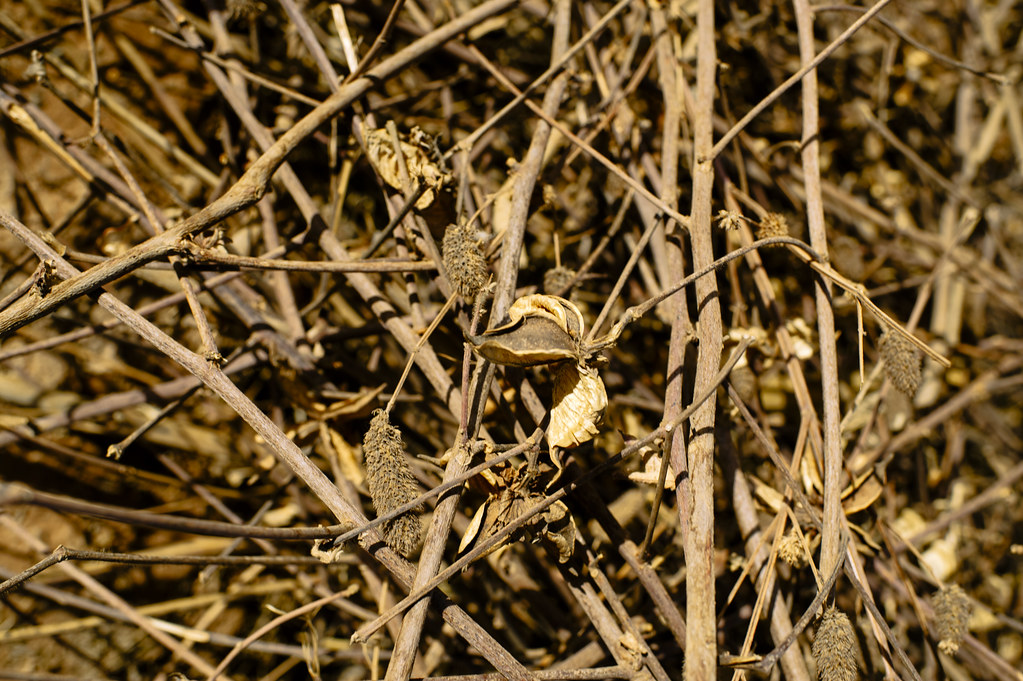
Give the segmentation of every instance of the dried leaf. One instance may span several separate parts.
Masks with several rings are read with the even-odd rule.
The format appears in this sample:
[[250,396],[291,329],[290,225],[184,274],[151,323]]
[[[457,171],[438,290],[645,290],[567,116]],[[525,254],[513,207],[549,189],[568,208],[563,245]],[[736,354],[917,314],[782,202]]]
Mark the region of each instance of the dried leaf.
[[[650,448],[643,454],[643,470],[629,473],[629,480],[643,484],[654,485],[658,482],[663,459],[658,449]],[[668,467],[664,482],[664,489],[670,490],[675,488],[675,475],[670,463],[665,463]]]
[[330,443],[336,453],[339,467],[343,474],[356,485],[360,485],[364,482],[364,477],[361,465],[357,458],[355,449],[347,442],[341,434],[334,429],[328,427],[327,432],[329,435]]
[[[404,160],[410,182],[414,184],[424,184],[428,187],[416,203],[416,208],[420,210],[428,208],[436,198],[436,190],[447,182],[448,176],[432,159],[430,154],[420,145],[412,143],[406,136],[400,136],[400,150]],[[396,155],[391,136],[386,129],[372,129],[364,131],[367,156],[380,177],[390,186],[400,191],[404,189],[399,161]],[[425,134],[419,131],[418,136]],[[413,134],[419,130],[414,128]]]
[[[505,489],[500,492],[492,495],[477,511],[468,529],[460,542],[459,553],[463,552],[475,543],[482,542],[498,532],[539,501],[540,495],[529,494],[527,498],[519,489]],[[489,555],[506,546],[511,539],[510,537],[492,548],[483,555]]]
[[460,541],[457,553],[462,554],[473,542],[479,533],[486,514],[487,507],[489,500],[477,509],[468,527],[464,533]]
[[855,513],[870,507],[880,496],[884,488],[872,469],[854,481],[842,492],[842,504],[844,512],[848,515]]
[[588,441],[599,432],[597,426],[602,419],[608,403],[604,385],[596,370],[580,364],[565,363],[552,367],[553,379],[553,403],[549,425],[546,432],[546,438],[550,447],[573,447]]
[[543,515],[545,524],[541,534],[541,538],[552,545],[558,556],[559,563],[565,563],[572,557],[576,541],[577,531],[574,519],[567,506],[560,500],[551,505]]

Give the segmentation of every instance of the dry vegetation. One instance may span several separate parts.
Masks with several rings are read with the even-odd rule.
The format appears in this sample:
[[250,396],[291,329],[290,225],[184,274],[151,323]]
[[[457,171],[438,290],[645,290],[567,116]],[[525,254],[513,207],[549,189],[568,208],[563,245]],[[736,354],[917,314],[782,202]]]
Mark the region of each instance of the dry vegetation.
[[0,3],[0,403],[0,571],[0,679],[324,678],[703,679],[1023,679],[1023,615],[1023,241],[1020,7],[1014,3],[925,1],[883,8],[781,2],[497,0],[354,1],[87,0]]

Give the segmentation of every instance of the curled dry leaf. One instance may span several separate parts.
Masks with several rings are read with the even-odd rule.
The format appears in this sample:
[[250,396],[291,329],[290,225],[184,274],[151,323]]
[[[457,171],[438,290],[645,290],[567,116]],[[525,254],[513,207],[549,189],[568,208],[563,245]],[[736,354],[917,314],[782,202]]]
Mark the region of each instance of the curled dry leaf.
[[[409,136],[399,135],[400,150],[404,160],[410,182],[414,184],[425,184],[427,188],[416,203],[416,208],[420,210],[426,209],[435,202],[437,190],[447,182],[449,177],[433,159],[434,150],[427,140],[427,135],[417,128],[414,128]],[[388,185],[400,191],[404,189],[400,164],[395,151],[390,133],[385,129],[365,129],[364,136],[366,145],[367,157],[379,175]]]
[[544,523],[539,537],[557,553],[559,563],[565,563],[572,557],[577,537],[577,530],[573,516],[566,505],[561,501],[556,501],[540,516]]
[[534,294],[518,298],[509,309],[508,315],[513,320],[529,316],[544,316],[553,320],[578,343],[581,342],[584,325],[582,315],[577,306],[567,299],[552,295]]
[[553,382],[553,403],[549,425],[546,432],[547,443],[552,447],[573,447],[588,441],[599,432],[597,426],[602,419],[608,403],[605,387],[596,370],[581,364],[576,365],[564,363],[552,366]]
[[[539,502],[537,494],[525,494],[518,489],[507,488],[491,496],[476,512],[469,528],[463,536],[459,546],[460,553],[475,543],[485,541]],[[508,540],[492,548],[484,555],[488,555],[508,545]]]

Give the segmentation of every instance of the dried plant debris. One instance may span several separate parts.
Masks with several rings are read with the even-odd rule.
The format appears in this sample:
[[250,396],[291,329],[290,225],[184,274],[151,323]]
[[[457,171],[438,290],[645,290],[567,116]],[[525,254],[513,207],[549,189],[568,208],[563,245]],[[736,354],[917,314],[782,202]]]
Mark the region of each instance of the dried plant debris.
[[[174,531],[25,505],[0,508],[0,567],[14,574],[37,561],[29,539],[91,551],[219,555],[233,539],[193,535],[195,515],[222,522],[217,507],[289,538],[249,541],[234,558],[266,561],[254,583],[247,568],[150,565],[88,564],[132,608],[204,593],[224,607],[216,632],[241,637],[263,625],[270,606],[287,612],[343,585],[352,595],[309,617],[314,646],[301,649],[290,623],[268,648],[246,648],[223,673],[235,679],[261,679],[304,659],[325,678],[392,678],[412,658],[422,679],[517,674],[513,659],[539,678],[570,667],[594,678],[615,663],[638,678],[681,679],[685,632],[714,628],[712,654],[761,677],[725,651],[764,655],[776,643],[764,623],[749,620],[758,603],[784,602],[794,625],[819,592],[811,565],[838,533],[820,525],[836,448],[841,454],[840,505],[858,549],[872,553],[861,576],[883,608],[895,670],[908,679],[903,650],[922,676],[1010,680],[1023,663],[1020,611],[1023,454],[1023,215],[1018,77],[1023,2],[892,3],[850,36],[820,66],[818,145],[804,145],[798,87],[767,107],[714,155],[707,193],[693,183],[693,130],[736,123],[798,69],[800,38],[813,38],[818,52],[864,15],[834,4],[800,5],[765,2],[718,3],[709,26],[690,2],[418,1],[414,3],[239,0],[182,3],[94,2],[21,1],[0,3],[0,483],[122,508],[126,519],[154,507]],[[0,673],[46,672],[65,678],[155,678],[174,669],[176,654],[129,624],[106,618],[100,628],[68,623],[67,598],[95,597],[74,581],[38,573],[6,597]],[[530,518],[499,550],[445,580],[446,603],[400,651],[382,629],[368,655],[339,643],[396,602],[429,524],[418,509],[392,519],[396,506],[446,482],[430,565],[458,560],[453,532],[473,546]],[[839,578],[833,594],[852,620],[860,675],[878,679],[886,668],[854,584]],[[813,286],[827,265],[809,265],[792,245],[738,255],[756,237],[804,238],[838,273],[829,330]],[[325,540],[291,542],[289,532],[369,517],[377,551]],[[718,71],[711,103],[687,99],[681,124],[672,108],[699,77],[695,34],[714,41]],[[695,295],[695,284],[661,304],[655,298],[695,271],[700,238],[730,262],[697,282],[718,284],[715,299]],[[697,377],[751,335],[757,339],[727,378],[749,411],[745,414]],[[764,677],[782,681],[814,675],[815,622]],[[713,523],[714,562],[687,561],[681,547],[689,511]],[[718,395],[713,426],[695,433],[692,421],[645,441],[703,394]],[[513,99],[546,71],[529,99],[549,98],[551,136],[538,160],[544,118]],[[751,555],[743,540],[782,514],[788,532]],[[908,347],[916,335],[941,349],[953,365],[943,371]],[[622,630],[607,630],[576,588],[598,594]],[[509,366],[465,371],[464,331],[472,328],[473,355]],[[692,437],[713,439],[713,469],[697,464]],[[891,552],[880,517],[920,552]],[[231,78],[219,78],[204,49],[232,56]],[[491,288],[512,311],[486,326]],[[205,643],[196,652],[215,667],[231,649]],[[54,623],[78,626],[59,640],[39,632]],[[722,328],[707,324],[708,300],[720,301]],[[748,556],[745,575],[728,572],[729,556]],[[915,569],[962,587],[930,588]],[[230,357],[221,377],[201,357]],[[60,590],[60,601],[40,597],[33,582]],[[608,320],[590,341],[594,317],[606,305]],[[561,38],[582,50],[565,66]],[[759,576],[777,542],[773,579]],[[686,595],[692,577],[708,580],[708,590]],[[830,644],[830,676],[845,676]],[[510,457],[461,481],[456,474]],[[95,85],[103,110],[91,130]],[[249,84],[240,98],[230,81],[243,75]],[[112,144],[82,144],[98,132]]]
[[972,605],[968,596],[957,583],[941,588],[933,598],[933,604],[935,615],[934,626],[935,634],[939,641],[939,650],[948,655],[955,655],[958,651],[961,643],[967,632],[967,626],[972,610]]
[[729,381],[745,405],[752,405],[757,395],[758,386],[756,374],[749,365],[748,361],[745,357],[740,359],[739,363],[734,367],[729,376]]
[[[459,554],[491,537],[522,516],[530,513],[545,500],[545,495],[536,490],[549,475],[549,466],[538,476],[528,470],[528,463],[516,468],[505,465],[497,475],[489,475],[490,491],[488,498],[476,511],[470,524],[460,541]],[[559,563],[566,563],[573,556],[578,533],[574,519],[567,506],[559,500],[532,516],[518,533],[514,533],[505,541],[491,548],[485,555],[489,555],[509,546],[510,541],[525,536],[544,543],[557,558]]]
[[[435,143],[428,135],[418,128],[413,128],[409,135],[399,135],[399,146],[410,183],[427,187],[416,203],[416,209],[424,210],[433,204],[437,196],[437,191],[450,181],[450,175],[441,168],[437,160],[438,156]],[[400,162],[396,153],[391,134],[385,129],[364,129],[364,135],[367,156],[380,177],[392,188],[402,191],[406,188],[403,182]]]
[[449,280],[456,291],[468,302],[473,302],[487,284],[489,277],[487,263],[482,251],[480,242],[474,230],[468,224],[458,225],[453,224],[448,226],[442,241],[442,254],[444,267]]
[[714,219],[715,222],[720,229],[727,231],[734,231],[739,229],[743,218],[740,214],[734,211],[720,210]]
[[856,662],[856,637],[848,616],[834,606],[828,606],[821,620],[812,647],[812,653],[816,661],[818,677],[821,681],[854,681],[859,678]]
[[[376,410],[372,418],[363,445],[367,482],[374,507],[378,515],[384,515],[416,499],[421,493],[409,465],[400,430],[389,423],[389,414],[383,410]],[[382,533],[389,547],[409,558],[418,548],[421,541],[421,508],[415,508],[385,522],[382,527]]]
[[326,565],[334,564],[341,561],[348,551],[348,543],[339,543],[333,538],[328,539],[319,539],[315,540],[310,550],[310,554]]
[[911,397],[917,392],[921,379],[921,355],[919,350],[902,335],[891,329],[886,329],[879,342],[879,348],[886,376],[899,391]]

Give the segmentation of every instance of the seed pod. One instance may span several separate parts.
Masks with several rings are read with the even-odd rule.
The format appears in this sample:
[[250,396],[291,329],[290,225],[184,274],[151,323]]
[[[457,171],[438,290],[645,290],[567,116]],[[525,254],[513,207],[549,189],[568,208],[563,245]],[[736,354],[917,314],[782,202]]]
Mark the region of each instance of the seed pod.
[[935,613],[935,633],[939,640],[939,649],[946,654],[953,655],[957,652],[964,637],[967,632],[967,625],[971,612],[972,607],[969,598],[958,584],[953,584],[941,589],[934,597],[933,602]]
[[527,367],[550,363],[553,380],[553,403],[546,439],[551,447],[572,448],[592,439],[598,431],[597,427],[607,407],[607,398],[604,385],[596,370],[585,363],[582,346],[584,327],[582,314],[572,302],[556,296],[536,294],[520,298],[513,303],[508,312],[511,323],[468,338],[482,357],[499,364]]
[[[374,414],[364,440],[364,454],[368,487],[377,515],[384,515],[418,497],[420,491],[411,471],[403,445],[400,430],[389,423],[389,415],[383,410],[377,410]],[[421,543],[421,508],[415,508],[385,522],[382,527],[382,533],[388,546],[406,557],[410,556]]]
[[526,367],[568,360],[577,360],[580,354],[579,346],[583,328],[582,315],[573,303],[557,296],[541,295],[531,295],[518,298],[508,310],[509,323],[487,331],[480,335],[467,337],[480,355],[497,364]]
[[856,662],[856,642],[855,635],[848,617],[834,606],[830,606],[824,613],[812,646],[812,653],[816,661],[818,677],[821,681],[855,681],[858,677]]
[[921,358],[919,350],[900,334],[890,329],[886,329],[879,342],[879,349],[887,377],[897,389],[911,398],[916,392],[921,379]]
[[528,367],[566,360],[573,360],[577,357],[578,347],[574,340],[555,322],[547,317],[537,316],[529,316],[488,331],[478,336],[467,336],[480,355],[497,364],[513,366]]
[[480,244],[472,228],[467,225],[452,225],[448,226],[442,242],[442,252],[444,268],[451,283],[464,300],[472,302],[487,284],[488,278],[487,263],[480,248]]
[[547,317],[554,321],[577,342],[581,341],[584,328],[582,315],[577,306],[569,300],[553,295],[535,294],[521,297],[514,302],[509,309],[508,316],[513,321],[521,317],[538,316]]

